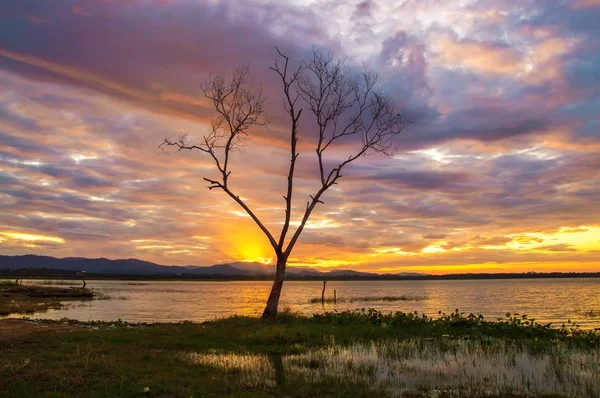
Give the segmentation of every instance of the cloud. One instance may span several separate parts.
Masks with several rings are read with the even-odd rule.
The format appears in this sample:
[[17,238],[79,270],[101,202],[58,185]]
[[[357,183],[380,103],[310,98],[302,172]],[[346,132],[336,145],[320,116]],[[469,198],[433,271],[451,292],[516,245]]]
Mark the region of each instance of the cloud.
[[554,244],[556,245],[551,245],[543,246],[539,248],[540,250],[556,252],[564,252],[577,251],[577,249],[576,249],[570,245],[566,244]]
[[508,74],[518,74],[524,70],[523,59],[523,55],[510,46],[497,43],[490,43],[480,42],[473,40],[462,40],[456,41],[450,38],[444,38],[439,41],[439,62],[457,66],[462,66],[473,70],[477,72],[503,75]]
[[600,7],[600,1],[598,0],[577,0],[573,2],[572,7],[576,9],[585,8],[595,8]]
[[462,172],[440,171],[400,171],[389,171],[378,175],[374,178],[388,186],[412,189],[424,191],[467,192],[475,187],[468,184],[470,178],[469,174]]
[[442,234],[429,233],[429,234],[422,235],[424,239],[434,239],[436,240],[445,238],[448,235],[446,234],[440,233]]
[[[270,127],[251,132],[245,148],[232,156],[231,186],[278,234],[283,218],[283,201],[289,157],[289,124],[281,106],[281,88],[270,71],[275,43],[298,63],[314,45],[335,51],[355,73],[365,68],[377,71],[386,91],[415,124],[403,132],[400,155],[390,158],[374,155],[360,158],[324,197],[293,255],[295,264],[429,272],[509,270],[589,270],[599,258],[593,242],[600,191],[599,105],[597,4],[590,1],[565,2],[511,1],[382,2],[316,1],[308,8],[300,2],[233,1],[221,2],[130,0],[119,1],[69,0],[55,4],[33,1],[0,3],[0,229],[9,234],[0,236],[3,252],[87,256],[140,257],[169,264],[207,264],[269,254],[257,228],[225,194],[207,190],[202,177],[216,175],[209,159],[196,152],[163,154],[157,147],[165,135],[187,130],[196,141],[206,132],[213,112],[200,91],[200,82],[211,73],[228,72],[248,62],[269,99]],[[313,126],[306,109],[301,122],[293,217],[297,221],[318,185]],[[347,157],[345,145],[326,158],[328,168]],[[24,240],[17,237],[41,236],[63,240]],[[586,237],[585,244],[572,241],[567,235]]]

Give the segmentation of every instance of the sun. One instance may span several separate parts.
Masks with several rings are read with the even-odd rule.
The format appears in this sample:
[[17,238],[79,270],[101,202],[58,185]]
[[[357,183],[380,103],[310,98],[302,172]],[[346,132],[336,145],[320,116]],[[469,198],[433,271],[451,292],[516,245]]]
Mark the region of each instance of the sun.
[[273,260],[270,246],[265,246],[261,244],[256,244],[252,242],[244,242],[239,245],[238,250],[239,255],[243,261],[252,262],[259,262],[265,264],[270,264]]
[[240,256],[242,257],[242,261],[249,262],[257,262],[265,264],[270,264],[274,258],[271,257],[267,257],[265,253],[268,252],[269,246],[266,251],[264,247],[257,245],[244,244],[240,246],[239,251]]
[[274,254],[268,240],[255,225],[243,223],[236,225],[234,229],[227,229],[226,234],[226,238],[221,241],[226,245],[222,250],[232,258],[238,261],[257,262],[268,264],[272,262]]

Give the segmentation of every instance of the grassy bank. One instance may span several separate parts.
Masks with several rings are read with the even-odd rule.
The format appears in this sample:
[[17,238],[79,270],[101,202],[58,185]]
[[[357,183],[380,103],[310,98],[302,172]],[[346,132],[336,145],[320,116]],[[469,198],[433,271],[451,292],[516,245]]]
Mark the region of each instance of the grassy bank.
[[244,317],[233,317],[200,324],[188,323],[152,325],[96,322],[88,323],[70,322],[77,327],[74,332],[38,334],[0,342],[3,362],[0,366],[0,396],[145,396],[144,389],[148,387],[150,396],[307,396],[506,397],[591,397],[600,395],[600,337],[597,332],[580,330],[574,327],[555,329],[529,321],[521,316],[509,316],[499,321],[489,321],[477,316],[466,316],[458,313],[432,318],[402,313],[385,315],[373,310],[359,312],[332,313],[308,317],[285,314],[273,322]]
[[71,287],[66,288],[44,285],[22,285],[7,281],[5,282],[0,282],[0,315],[6,315],[14,313],[23,314],[28,314],[36,312],[43,311],[53,308],[59,308],[63,305],[62,302],[70,300],[87,300],[94,297],[94,293],[87,289]]

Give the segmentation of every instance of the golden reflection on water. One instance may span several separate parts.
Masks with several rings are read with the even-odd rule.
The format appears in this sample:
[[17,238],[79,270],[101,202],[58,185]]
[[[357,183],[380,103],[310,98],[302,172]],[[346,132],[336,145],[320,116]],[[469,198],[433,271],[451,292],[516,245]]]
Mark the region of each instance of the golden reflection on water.
[[245,316],[256,316],[264,309],[264,305],[269,295],[270,284],[262,285],[257,285],[247,284],[237,288],[234,294],[240,299],[232,298],[232,301],[239,302],[239,305],[235,307],[235,314]]
[[[285,281],[280,307],[304,314],[319,312],[351,310],[363,307],[372,308],[385,312],[397,311],[425,313],[430,316],[437,316],[438,311],[449,313],[457,309],[466,313],[480,313],[491,320],[509,313],[526,314],[542,323],[553,322],[558,326],[569,319],[588,329],[600,327],[600,278],[581,279],[462,280],[454,281],[328,281],[325,297],[332,300],[335,289],[339,300],[335,304],[330,300],[323,305],[310,300],[321,296],[322,281]],[[113,299],[106,300],[94,300],[84,307],[75,306],[32,315],[39,318],[58,319],[66,317],[85,321],[92,320],[110,321],[120,319],[133,322],[175,322],[183,320],[202,321],[233,315],[257,316],[263,310],[272,282],[266,281],[129,281],[91,280],[88,285]],[[414,301],[375,301],[363,302],[352,300],[358,297],[378,297],[383,296],[423,297],[427,299]]]

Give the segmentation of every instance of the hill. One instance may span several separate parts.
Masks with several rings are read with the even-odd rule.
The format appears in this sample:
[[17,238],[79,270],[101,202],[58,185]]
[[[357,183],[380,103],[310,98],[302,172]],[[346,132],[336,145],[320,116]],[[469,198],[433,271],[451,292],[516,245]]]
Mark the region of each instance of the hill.
[[[139,275],[143,276],[154,275],[188,275],[207,276],[211,275],[234,276],[269,276],[274,274],[274,265],[252,262],[238,262],[219,264],[208,266],[167,266],[131,258],[114,260],[103,258],[90,259],[77,257],[59,258],[47,256],[30,255],[12,256],[0,255],[0,270],[50,270],[75,272],[84,271],[91,274],[130,275]],[[316,276],[324,274],[317,270],[301,267],[289,267],[287,271],[289,275]]]
[[[207,266],[167,266],[132,258],[111,260],[106,258],[91,259],[78,257],[58,258],[48,256],[30,255],[12,256],[0,255],[0,275],[45,276],[73,276],[80,271],[84,271],[91,276],[111,278],[157,278],[180,279],[220,279],[271,280],[276,266],[253,262],[237,262],[218,264]],[[431,280],[541,278],[561,278],[600,277],[600,272],[558,272],[538,273],[534,272],[516,273],[478,273],[431,275],[408,272],[389,274],[382,274],[349,270],[334,269],[326,272],[307,267],[297,267],[289,266],[286,271],[288,279],[311,280],[336,279],[343,280]]]

